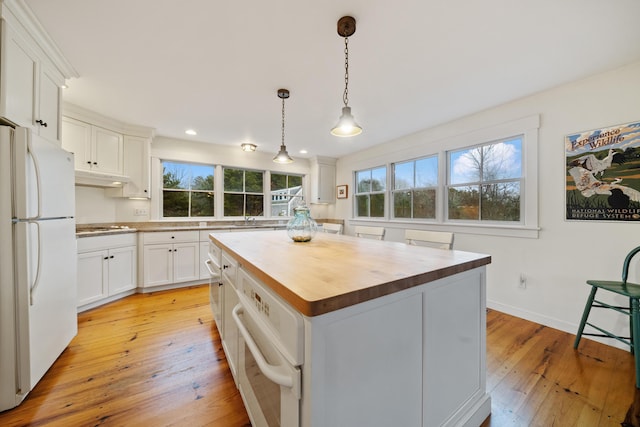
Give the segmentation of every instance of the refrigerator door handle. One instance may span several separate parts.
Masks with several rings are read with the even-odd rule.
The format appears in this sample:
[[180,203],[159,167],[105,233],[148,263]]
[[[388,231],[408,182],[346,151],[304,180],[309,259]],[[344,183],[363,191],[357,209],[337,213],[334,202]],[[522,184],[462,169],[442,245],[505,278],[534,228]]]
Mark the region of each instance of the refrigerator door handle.
[[[38,219],[42,217],[42,193],[41,176],[40,171],[39,162],[34,150],[32,148],[32,142],[31,138],[27,138],[27,152],[29,156],[32,160],[34,166],[35,178],[36,182],[37,204],[37,213],[35,217],[26,218],[29,220],[33,220]],[[38,231],[38,237],[40,234]]]
[[34,295],[40,282],[41,264],[41,235],[40,226],[39,222],[31,220],[27,222],[30,224],[35,224],[37,229],[37,257],[36,268],[37,266],[35,277],[33,284],[29,286],[30,291],[29,295],[30,301],[30,305],[34,305]]

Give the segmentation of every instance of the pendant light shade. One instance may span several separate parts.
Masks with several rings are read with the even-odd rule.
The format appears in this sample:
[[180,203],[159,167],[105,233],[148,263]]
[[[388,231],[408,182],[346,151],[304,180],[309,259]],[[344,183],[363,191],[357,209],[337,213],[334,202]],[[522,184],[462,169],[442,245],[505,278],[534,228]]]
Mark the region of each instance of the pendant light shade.
[[277,154],[273,159],[274,162],[282,164],[292,163],[293,159],[289,156],[284,142],[285,134],[285,101],[289,96],[289,91],[286,89],[279,89],[277,93],[278,97],[282,99],[282,127],[281,125],[282,132],[282,136],[280,150]]
[[294,162],[293,161],[293,159],[289,156],[285,145],[281,145],[280,150],[274,158],[273,161],[277,163],[285,164]]
[[331,131],[331,134],[340,137],[349,137],[361,134],[362,133],[362,129],[356,122],[351,112],[351,109],[348,105],[348,92],[349,72],[348,49],[348,38],[355,33],[356,27],[356,22],[354,18],[350,16],[343,16],[338,22],[337,27],[337,31],[340,36],[344,37],[345,43],[345,87],[343,95],[343,100],[344,106],[342,109],[342,114],[337,123]]
[[336,136],[343,137],[356,136],[362,132],[362,128],[356,123],[354,118],[351,113],[351,107],[346,106],[342,108],[342,114],[334,128],[331,131],[332,134]]

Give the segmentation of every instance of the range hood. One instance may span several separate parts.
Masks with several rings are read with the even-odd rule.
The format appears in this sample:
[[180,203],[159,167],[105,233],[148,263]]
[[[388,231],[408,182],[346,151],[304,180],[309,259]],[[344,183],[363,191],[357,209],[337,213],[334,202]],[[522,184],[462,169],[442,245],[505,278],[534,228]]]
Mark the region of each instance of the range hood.
[[95,172],[76,170],[75,173],[75,184],[78,186],[86,186],[104,188],[116,188],[121,187],[131,179],[128,176]]

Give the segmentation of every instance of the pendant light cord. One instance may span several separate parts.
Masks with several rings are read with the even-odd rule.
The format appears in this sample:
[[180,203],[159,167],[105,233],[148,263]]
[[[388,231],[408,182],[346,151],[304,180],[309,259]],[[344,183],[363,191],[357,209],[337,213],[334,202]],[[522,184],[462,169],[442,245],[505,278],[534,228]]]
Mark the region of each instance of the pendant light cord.
[[283,96],[282,101],[282,140],[281,145],[284,146],[285,134],[285,99]]
[[343,96],[343,101],[345,106],[348,106],[348,93],[349,71],[348,50],[348,37],[345,37],[345,47],[344,51],[345,55],[345,88]]

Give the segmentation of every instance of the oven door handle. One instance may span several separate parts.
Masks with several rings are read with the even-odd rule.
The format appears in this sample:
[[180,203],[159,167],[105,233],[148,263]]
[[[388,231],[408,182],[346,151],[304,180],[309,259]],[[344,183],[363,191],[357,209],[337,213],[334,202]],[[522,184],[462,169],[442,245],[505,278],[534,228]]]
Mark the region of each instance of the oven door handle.
[[207,258],[206,262],[205,260],[205,265],[206,267],[209,272],[212,279],[221,277],[220,276],[219,273],[213,271],[211,267],[212,261],[210,258]]
[[[300,398],[300,384],[299,373],[296,369],[288,370],[285,365],[286,362],[278,366],[269,364],[262,354],[240,317],[240,314],[244,313],[244,309],[239,302],[232,311],[232,316],[245,342],[257,363],[261,371],[265,376],[278,385],[290,388],[298,399]],[[284,361],[284,356],[280,358]]]

